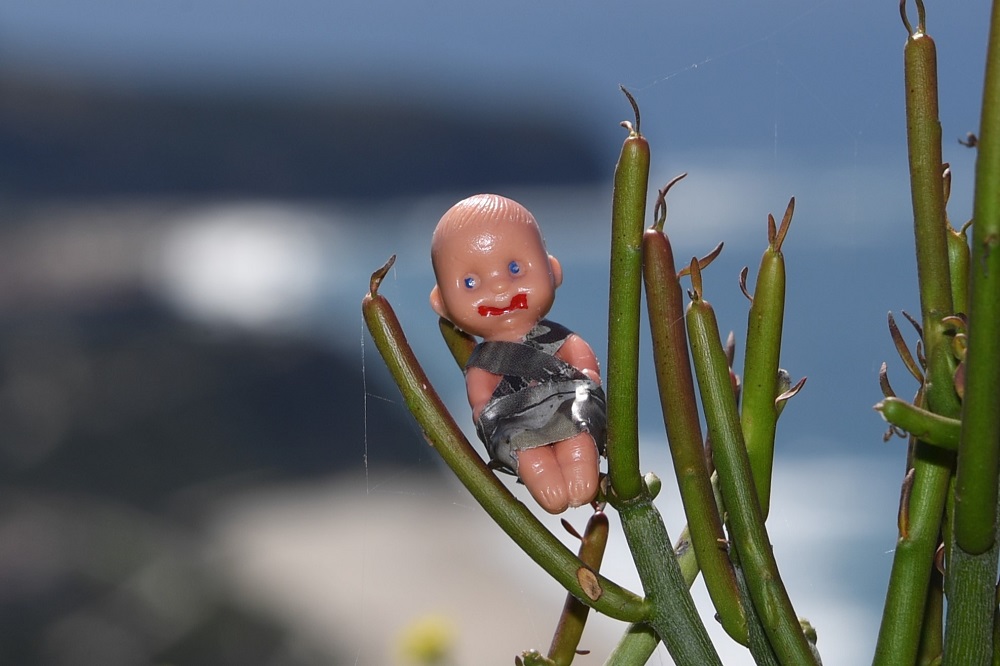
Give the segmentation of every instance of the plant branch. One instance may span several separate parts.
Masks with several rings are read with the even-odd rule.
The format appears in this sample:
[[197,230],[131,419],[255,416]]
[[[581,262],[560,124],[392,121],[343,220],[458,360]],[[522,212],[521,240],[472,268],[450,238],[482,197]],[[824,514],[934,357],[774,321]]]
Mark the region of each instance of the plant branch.
[[660,190],[656,206],[656,223],[643,235],[643,270],[653,347],[653,353],[663,418],[681,498],[688,521],[687,531],[696,557],[695,576],[699,567],[704,574],[707,589],[726,633],[742,644],[747,644],[747,627],[734,569],[724,546],[725,536],[706,460],[684,323],[683,296],[669,239],[661,229],[666,215],[666,192],[676,179]]
[[996,609],[994,588],[998,570],[997,518],[998,504],[998,457],[1000,453],[1000,300],[1000,132],[1000,16],[1000,0],[993,5],[987,56],[977,160],[969,294],[968,346],[965,358],[966,367],[961,436],[955,481],[953,541],[947,583],[948,600],[944,663],[977,666],[991,663],[994,653],[992,625]]
[[763,517],[768,516],[775,437],[779,410],[775,400],[779,393],[779,362],[782,334],[786,278],[784,258],[781,247],[791,222],[795,199],[791,198],[778,230],[772,216],[768,216],[768,245],[762,256],[748,318],[748,322],[742,393],[741,423]]
[[387,300],[376,291],[395,258],[372,275],[370,291],[363,301],[362,308],[365,321],[374,342],[402,393],[404,400],[430,443],[474,497],[501,528],[538,564],[572,594],[599,612],[624,621],[635,622],[644,620],[650,612],[649,603],[600,575],[587,566],[540,523],[527,507],[513,496],[476,453],[444,406],[409,346],[396,316]]
[[609,304],[609,333],[606,386],[607,404],[607,448],[608,472],[613,492],[624,502],[639,496],[643,489],[638,450],[638,361],[642,263],[641,248],[650,156],[648,143],[638,130],[639,119],[638,108],[630,94],[622,88],[632,104],[636,114],[636,127],[622,123],[630,132],[624,143],[615,173],[612,214],[611,273]]
[[688,330],[693,359],[724,501],[727,510],[732,543],[745,570],[754,573],[746,580],[750,595],[775,655],[781,663],[804,665],[817,662],[803,633],[780,576],[764,523],[741,430],[736,402],[730,379],[729,365],[722,346],[714,313],[709,303],[702,298],[701,276],[695,260],[691,265],[692,288],[687,317]]

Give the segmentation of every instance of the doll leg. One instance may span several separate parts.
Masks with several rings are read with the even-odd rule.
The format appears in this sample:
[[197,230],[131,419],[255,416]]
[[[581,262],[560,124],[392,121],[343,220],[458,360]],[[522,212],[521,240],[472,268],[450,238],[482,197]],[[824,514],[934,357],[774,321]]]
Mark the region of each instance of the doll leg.
[[518,475],[538,504],[549,513],[558,514],[566,510],[569,505],[567,489],[560,463],[557,459],[553,444],[518,451]]
[[581,433],[571,438],[553,444],[555,455],[561,469],[566,488],[569,506],[574,507],[582,506],[592,501],[597,493],[599,485],[599,456],[596,445],[591,435],[587,433]]

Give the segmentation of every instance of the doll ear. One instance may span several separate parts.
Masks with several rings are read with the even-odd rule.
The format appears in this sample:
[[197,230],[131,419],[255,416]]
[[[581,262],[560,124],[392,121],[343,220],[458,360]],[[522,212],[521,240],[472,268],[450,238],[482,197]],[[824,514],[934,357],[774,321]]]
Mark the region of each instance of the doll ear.
[[439,287],[435,284],[430,293],[430,304],[433,310],[441,317],[448,319],[446,311]]
[[563,277],[561,265],[559,261],[552,255],[548,255],[548,258],[550,266],[550,270],[553,276],[554,282],[554,286],[558,288],[561,285]]

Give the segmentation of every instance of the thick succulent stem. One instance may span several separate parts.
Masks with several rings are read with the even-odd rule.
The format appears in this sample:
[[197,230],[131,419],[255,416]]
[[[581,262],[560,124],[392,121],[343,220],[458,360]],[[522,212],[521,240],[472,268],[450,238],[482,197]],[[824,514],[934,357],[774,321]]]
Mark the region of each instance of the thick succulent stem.
[[638,449],[638,374],[639,326],[642,274],[642,258],[641,251],[650,157],[648,144],[639,132],[638,108],[629,94],[635,111],[636,127],[623,123],[629,131],[615,173],[612,214],[611,271],[609,306],[609,335],[606,384],[608,437],[607,444],[608,471],[613,491],[620,500],[627,501],[639,496],[643,488]]

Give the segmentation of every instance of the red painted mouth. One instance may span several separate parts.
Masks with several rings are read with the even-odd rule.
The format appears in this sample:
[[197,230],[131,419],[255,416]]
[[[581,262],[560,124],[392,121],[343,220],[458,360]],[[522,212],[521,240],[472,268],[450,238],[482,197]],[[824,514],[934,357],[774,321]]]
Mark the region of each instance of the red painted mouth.
[[484,305],[480,305],[477,312],[484,317],[505,315],[515,310],[522,309],[527,309],[527,293],[519,293],[512,298],[510,305],[504,308],[498,308]]

